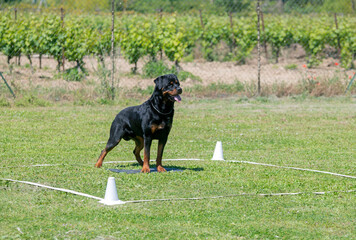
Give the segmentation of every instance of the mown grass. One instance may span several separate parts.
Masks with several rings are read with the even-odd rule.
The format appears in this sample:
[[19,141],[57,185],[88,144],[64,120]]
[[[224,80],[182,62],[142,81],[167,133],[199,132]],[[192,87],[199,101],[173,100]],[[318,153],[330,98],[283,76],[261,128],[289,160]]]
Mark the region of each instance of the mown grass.
[[[165,161],[164,166],[182,168],[183,173],[119,174],[108,171],[108,167],[139,169],[138,165],[130,163],[108,163],[101,169],[94,169],[94,164],[107,139],[111,122],[118,111],[134,101],[116,106],[85,106],[9,107],[0,108],[0,156],[2,163],[0,178],[24,180],[70,189],[104,198],[106,183],[109,176],[115,176],[120,200],[127,200],[215,196],[247,193],[253,195],[194,201],[178,201],[134,203],[110,207],[99,204],[96,200],[7,181],[0,181],[0,236],[5,239],[51,239],[93,239],[97,238],[112,239],[234,239],[238,238],[257,239],[276,238],[293,239],[353,239],[355,235],[355,193],[336,192],[323,195],[315,195],[310,192],[329,191],[343,191],[355,189],[355,180],[323,174],[239,163],[230,163],[210,160],[217,140],[223,141],[225,159],[258,162],[315,169],[355,176],[356,102],[354,98],[336,98],[278,99],[264,98],[248,99],[234,98],[197,100],[185,98],[181,104],[177,104],[173,127],[165,152],[165,158],[199,158],[203,161]],[[124,161],[133,159],[133,142],[123,142],[107,156],[106,161]],[[261,197],[255,193],[306,192],[299,196]],[[53,167],[28,167],[40,163],[61,164]],[[154,159],[157,143],[153,143],[152,150]]]

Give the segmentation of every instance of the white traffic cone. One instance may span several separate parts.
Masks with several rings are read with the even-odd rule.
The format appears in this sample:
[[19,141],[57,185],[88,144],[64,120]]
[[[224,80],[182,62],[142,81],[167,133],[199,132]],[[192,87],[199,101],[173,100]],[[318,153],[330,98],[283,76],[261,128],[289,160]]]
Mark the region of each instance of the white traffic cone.
[[112,205],[123,204],[126,202],[119,200],[116,187],[115,178],[113,177],[109,177],[108,179],[107,186],[104,199],[99,202],[102,203],[106,205]]
[[223,142],[219,141],[216,144],[216,145],[213,156],[212,160],[224,160],[223,154],[222,143]]

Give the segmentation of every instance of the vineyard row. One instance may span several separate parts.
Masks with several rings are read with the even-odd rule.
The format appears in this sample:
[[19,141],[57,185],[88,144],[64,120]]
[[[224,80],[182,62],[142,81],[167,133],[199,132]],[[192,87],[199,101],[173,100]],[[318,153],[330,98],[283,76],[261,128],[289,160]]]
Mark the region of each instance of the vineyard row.
[[[183,57],[192,53],[195,47],[199,45],[205,60],[214,60],[214,49],[219,43],[224,42],[230,51],[226,56],[229,61],[236,61],[243,64],[257,45],[257,16],[227,18],[229,17],[208,16],[204,19],[192,16],[151,16],[129,15],[116,17],[115,36],[115,46],[120,48],[126,59],[136,67],[139,59],[148,55],[152,60],[156,60],[157,56],[164,55],[178,66]],[[8,64],[13,57],[22,55],[27,57],[32,65],[31,57],[35,54],[41,56],[48,55],[54,58],[58,63],[58,69],[60,69],[63,57],[68,61],[76,62],[78,67],[84,68],[84,56],[95,56],[100,64],[104,64],[104,58],[111,52],[111,19],[101,16],[86,16],[66,17],[64,23],[59,16],[51,15],[38,16],[32,15],[21,16],[16,20],[7,14],[0,16],[0,52],[7,56]],[[329,16],[266,16],[261,37],[261,41],[271,47],[274,58],[278,61],[282,49],[296,43],[302,46],[307,54],[307,60],[309,68],[318,65],[323,57],[323,51],[327,47],[333,48],[345,68],[353,67],[352,63],[356,53],[356,18],[347,16],[339,17],[337,23]]]

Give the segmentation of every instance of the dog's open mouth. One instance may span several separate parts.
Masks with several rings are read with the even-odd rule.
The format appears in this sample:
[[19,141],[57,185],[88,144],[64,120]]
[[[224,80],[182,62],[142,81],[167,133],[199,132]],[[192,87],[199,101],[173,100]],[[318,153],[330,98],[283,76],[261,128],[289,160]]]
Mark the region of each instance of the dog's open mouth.
[[180,95],[174,95],[176,96],[172,96],[175,101],[180,102],[181,102],[181,98]]
[[181,91],[169,91],[163,92],[163,97],[164,95],[166,99],[172,102],[178,101],[176,102],[181,102],[182,99],[181,98],[179,94],[183,91],[179,90]]

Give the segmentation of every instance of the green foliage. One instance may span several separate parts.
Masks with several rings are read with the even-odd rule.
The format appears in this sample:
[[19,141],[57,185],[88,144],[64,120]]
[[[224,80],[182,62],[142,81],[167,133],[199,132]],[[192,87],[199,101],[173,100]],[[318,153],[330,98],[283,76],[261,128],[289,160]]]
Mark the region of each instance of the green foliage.
[[216,59],[213,54],[214,47],[218,45],[221,41],[223,38],[225,34],[230,35],[227,33],[231,30],[227,26],[227,22],[219,20],[221,19],[217,17],[213,17],[209,19],[209,20],[205,25],[201,35],[201,43],[202,45],[204,58],[209,61],[213,61],[216,60]]
[[293,38],[292,30],[293,26],[289,24],[286,24],[286,21],[280,21],[283,19],[277,18],[278,19],[269,18],[270,23],[269,21],[265,30],[265,41],[270,44],[272,48],[272,52],[276,60],[276,63],[278,63],[278,59],[280,55],[281,48],[285,47],[289,47],[292,43],[294,39]]
[[312,18],[303,18],[302,21],[306,24],[300,24],[303,22],[299,21],[294,25],[296,25],[294,29],[295,30],[294,34],[296,42],[303,46],[304,49],[307,53],[309,57],[308,62],[308,67],[313,67],[319,64],[322,58],[320,54],[325,47],[326,42],[327,43],[330,26],[328,23],[327,19],[319,18],[320,19]]
[[0,98],[0,107],[10,107],[11,105],[11,104],[8,99],[2,96]]
[[193,80],[194,81],[201,82],[201,79],[198,77],[189,72],[185,71],[178,71],[174,65],[170,68],[162,61],[151,61],[147,63],[146,63],[143,68],[143,76],[149,78],[154,78],[161,75],[168,74],[172,73],[177,75],[180,80],[180,81],[184,81],[189,78]]
[[65,30],[65,41],[63,46],[64,48],[64,54],[65,58],[69,61],[73,61],[77,63],[77,67],[81,68],[81,70],[84,70],[84,62],[83,60],[85,56],[93,52],[93,48],[96,36],[94,30],[88,27],[83,29],[83,19],[80,18],[66,24]]
[[113,91],[112,87],[110,84],[111,75],[111,71],[107,69],[102,65],[99,64],[98,68],[95,73],[100,80],[100,93],[101,99],[108,99],[106,100],[112,99],[112,95]]
[[191,46],[194,45],[196,38],[190,38],[189,30],[192,28],[187,28],[183,25],[179,25],[176,18],[174,17],[172,18],[164,19],[165,25],[164,23],[163,38],[163,49],[165,54],[169,60],[174,62],[178,68],[179,63],[184,55]]
[[[336,1],[332,0],[325,0],[324,3],[324,10],[328,12],[337,13],[351,14],[355,12],[352,11],[355,11],[352,6],[353,5],[351,4],[356,4],[356,2],[353,0],[341,0]],[[353,3],[351,2],[353,1]]]
[[137,0],[135,1],[123,1],[123,3],[117,6],[117,10],[126,10],[133,11],[141,13],[155,13],[159,11],[167,12],[172,13],[177,12],[182,13],[191,12],[195,12],[202,9],[210,13],[214,13],[235,12],[241,12],[250,10],[250,7],[252,2],[247,0],[217,0],[213,1],[199,0],[190,1],[192,0],[181,0],[177,1],[173,0]]
[[16,105],[14,106],[20,107],[37,106],[42,107],[49,106],[50,104],[49,102],[32,94],[33,93],[29,93],[19,98],[16,98],[14,104]]
[[286,65],[285,68],[285,69],[289,70],[293,70],[297,69],[298,65],[296,64],[288,64],[290,65]]
[[[99,28],[94,28],[93,31],[92,38],[93,44],[91,50],[92,56],[93,54],[96,58],[97,56],[98,62],[103,66],[101,67],[105,67],[104,57],[110,54],[111,50],[111,30],[109,26],[104,26],[104,23],[101,27],[99,24]],[[118,47],[117,46],[116,41],[115,43],[115,47]],[[96,25],[92,26],[95,27],[95,26]]]
[[247,11],[254,7],[255,3],[253,1],[247,0],[217,0],[213,2],[218,6],[222,6],[225,11],[230,13],[231,12],[240,12]]
[[327,45],[340,50],[340,56],[342,64],[346,69],[352,67],[352,63],[353,55],[356,54],[356,31],[354,27],[356,24],[356,19],[348,17],[338,17],[339,27],[340,28],[336,29],[333,17],[325,16],[314,17],[310,16],[303,16],[303,18],[291,17],[286,18],[277,17],[266,22],[266,29],[265,40],[271,44],[274,54],[278,53],[280,48],[287,47],[292,43],[298,43],[303,47],[307,54],[308,67],[314,67],[320,64],[323,58],[323,51]]
[[57,62],[57,70],[60,69],[63,52],[63,48],[65,41],[65,35],[64,30],[61,25],[62,25],[60,18],[52,15],[44,16],[41,20],[41,25],[37,28],[42,29],[40,41],[40,50],[42,54],[47,54],[53,57]]
[[233,31],[233,35],[236,46],[233,54],[238,62],[243,64],[245,63],[247,58],[251,55],[252,50],[254,49],[257,44],[257,33],[255,23],[256,21],[251,20],[256,18],[254,17],[256,16],[252,16],[249,18],[243,18],[243,17],[237,20],[239,21],[234,25]]
[[78,67],[74,67],[74,68],[67,69],[63,75],[64,79],[68,81],[80,81],[84,79],[87,74],[85,71],[84,73],[82,69]]
[[23,36],[19,34],[20,33],[16,30],[18,29],[23,31],[23,28],[19,28],[19,24],[15,21],[13,20],[9,14],[1,16],[0,29],[0,43],[1,51],[7,58],[8,63],[10,63],[10,61],[13,57],[18,56],[19,56],[21,52],[21,48],[23,41]]
[[181,81],[183,82],[189,78],[194,81],[198,82],[202,82],[201,78],[199,76],[195,76],[195,75],[189,72],[185,71],[180,71],[177,73],[176,74],[180,80]]
[[147,77],[148,78],[154,78],[158,76],[171,73],[171,69],[162,61],[151,61],[147,63],[146,63],[143,68],[143,76]]
[[238,81],[237,81],[233,84],[216,83],[212,83],[208,86],[209,90],[214,91],[218,91],[222,93],[236,93],[244,91],[245,87],[244,84]]
[[346,68],[355,68],[352,61],[354,56],[356,55],[356,18],[339,18],[339,29],[333,28],[329,36],[329,44],[337,49],[338,49],[338,41],[339,39],[341,49],[340,50],[341,64]]
[[[131,71],[136,72],[138,60],[148,56],[150,61],[156,61],[165,55],[175,66],[178,72],[181,70],[179,65],[183,58],[192,54],[197,45],[201,46],[201,50],[205,59],[209,61],[222,60],[216,56],[217,47],[225,43],[230,51],[221,59],[234,60],[242,64],[246,63],[257,43],[256,18],[255,14],[245,17],[233,17],[232,23],[227,16],[215,16],[203,17],[203,27],[198,16],[165,15],[161,16],[153,15],[142,16],[135,14],[119,16],[119,23],[115,29],[115,48],[120,47],[123,54],[130,64],[135,64]],[[101,65],[105,67],[104,59],[111,52],[111,41],[110,18],[99,16],[67,16],[64,25],[59,17],[51,14],[20,16],[15,22],[9,14],[5,14],[0,17],[0,50],[8,59],[8,64],[14,56],[26,55],[30,61],[33,54],[48,55],[58,61],[57,70],[62,64],[62,58],[75,63],[84,72],[84,57],[91,55],[96,57]],[[306,15],[302,18],[293,16],[269,16],[265,22],[265,32],[261,36],[272,48],[273,54],[277,62],[282,48],[288,47],[293,43],[301,44],[307,54],[309,68],[317,65],[323,60],[323,52],[327,45],[337,49],[340,55],[342,65],[347,68],[353,67],[352,62],[353,57],[356,53],[356,17],[338,16],[339,28],[335,28],[333,17],[327,16],[310,16]]]
[[140,58],[144,56],[144,50],[145,40],[143,36],[145,30],[144,26],[144,22],[136,20],[138,21],[133,20],[132,22],[128,23],[126,23],[125,28],[121,34],[120,46],[122,49],[124,53],[124,55],[128,60],[130,64],[135,64],[135,66],[131,69],[135,73],[137,70],[137,63]]

